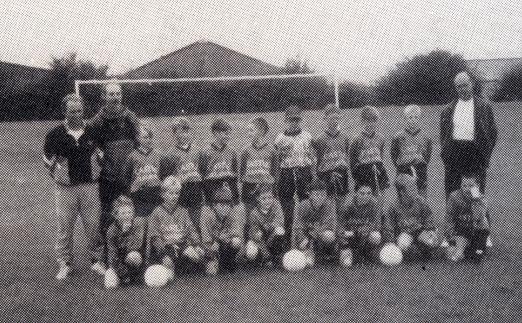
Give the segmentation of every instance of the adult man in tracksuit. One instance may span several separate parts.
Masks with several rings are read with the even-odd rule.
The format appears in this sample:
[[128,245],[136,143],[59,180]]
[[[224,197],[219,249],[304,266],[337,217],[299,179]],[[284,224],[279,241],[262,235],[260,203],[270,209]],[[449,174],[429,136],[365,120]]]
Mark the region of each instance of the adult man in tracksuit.
[[114,200],[125,193],[126,185],[121,179],[121,174],[123,166],[128,156],[133,150],[137,144],[139,133],[139,121],[135,114],[122,104],[122,96],[121,85],[114,83],[110,83],[105,86],[103,93],[104,104],[96,116],[94,116],[90,123],[95,133],[95,140],[102,153],[99,155],[101,168],[99,183],[99,194],[101,206],[100,225],[100,230],[103,238],[108,228],[113,221],[111,210]]

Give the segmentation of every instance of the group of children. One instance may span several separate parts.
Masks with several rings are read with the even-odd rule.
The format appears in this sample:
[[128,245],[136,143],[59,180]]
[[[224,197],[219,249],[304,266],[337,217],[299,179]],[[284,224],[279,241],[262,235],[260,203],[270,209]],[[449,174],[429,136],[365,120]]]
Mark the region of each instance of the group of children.
[[[324,109],[325,132],[316,138],[301,128],[301,109],[291,105],[285,112],[285,130],[277,136],[274,143],[268,141],[269,126],[264,118],[254,118],[248,125],[249,143],[239,156],[229,145],[231,125],[222,119],[215,119],[211,126],[212,144],[200,152],[193,146],[193,126],[187,118],[178,118],[173,125],[174,144],[166,154],[160,154],[153,146],[153,130],[144,123],[141,127],[138,146],[123,165],[122,179],[128,191],[114,202],[113,223],[106,234],[107,254],[107,276],[117,277],[121,283],[139,279],[147,265],[160,264],[176,270],[201,270],[212,276],[221,271],[232,271],[242,262],[265,266],[279,266],[285,251],[296,249],[303,251],[310,266],[317,260],[334,261],[346,266],[361,260],[373,261],[384,243],[394,243],[406,254],[418,254],[429,257],[433,251],[441,246],[446,247],[448,258],[458,261],[469,255],[477,260],[482,256],[489,233],[489,218],[484,197],[478,192],[476,179],[471,173],[463,177],[461,189],[452,193],[447,202],[447,226],[443,235],[437,230],[427,198],[427,166],[430,160],[432,142],[420,129],[420,107],[411,105],[405,108],[406,127],[391,141],[391,157],[397,172],[395,183],[398,199],[385,208],[382,196],[389,187],[389,178],[383,162],[385,141],[378,133],[379,113],[374,107],[364,107],[361,114],[362,132],[352,141],[340,128],[341,112],[337,106],[329,104]],[[353,198],[348,198],[351,180],[354,184]]]

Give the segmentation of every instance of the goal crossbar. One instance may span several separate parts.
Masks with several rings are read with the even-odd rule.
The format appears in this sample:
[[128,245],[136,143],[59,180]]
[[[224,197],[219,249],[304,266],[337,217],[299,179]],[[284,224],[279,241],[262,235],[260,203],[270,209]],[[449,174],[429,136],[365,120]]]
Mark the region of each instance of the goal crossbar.
[[193,82],[208,82],[231,81],[261,80],[278,79],[306,78],[323,77],[333,79],[334,87],[335,104],[339,107],[339,86],[338,79],[331,74],[320,74],[311,73],[307,74],[287,74],[265,75],[232,76],[214,77],[177,78],[138,79],[106,79],[102,80],[98,79],[84,80],[75,80],[75,90],[76,94],[80,95],[80,86],[84,84],[96,84],[100,85],[107,84],[136,84],[143,83],[147,84],[160,83],[170,83]]

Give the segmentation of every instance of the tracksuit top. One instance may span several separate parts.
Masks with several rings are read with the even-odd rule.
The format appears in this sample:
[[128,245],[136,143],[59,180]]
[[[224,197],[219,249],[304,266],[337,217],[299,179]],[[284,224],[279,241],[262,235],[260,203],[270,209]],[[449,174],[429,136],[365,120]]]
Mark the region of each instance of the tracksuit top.
[[410,204],[407,205],[402,203],[398,200],[391,204],[383,222],[383,236],[386,241],[393,241],[397,235],[403,232],[411,234],[419,230],[434,230],[435,228],[432,212],[426,200],[422,197],[417,195]]
[[251,145],[244,150],[240,158],[240,178],[242,182],[249,183],[273,183],[274,181],[276,164],[276,158],[274,150],[266,143],[265,143],[258,147]]
[[354,170],[357,166],[362,165],[368,165],[383,162],[384,146],[385,145],[384,140],[381,136],[375,133],[372,135],[371,136],[364,132],[357,136],[351,146],[350,151],[350,161],[352,170]]
[[450,194],[447,203],[447,208],[446,221],[451,229],[449,233],[451,235],[455,226],[471,229],[478,228],[487,228],[488,225],[486,224],[488,215],[487,203],[484,197],[476,200],[473,200],[465,196],[461,189],[458,189]]
[[182,207],[178,206],[171,210],[167,209],[164,205],[157,206],[149,217],[149,236],[151,242],[156,248],[181,244],[186,243],[190,245],[194,245],[200,242],[199,236],[189,216],[188,210]]
[[217,214],[214,210],[212,206],[203,206],[201,213],[200,226],[202,243],[207,244],[216,241],[228,240],[234,237],[242,238],[244,233],[245,219],[245,210],[243,205],[236,205],[231,207],[230,212],[224,215]]
[[294,243],[298,245],[305,235],[311,236],[313,238],[317,238],[322,231],[331,230],[335,232],[336,228],[336,204],[334,200],[328,197],[323,204],[317,208],[313,206],[310,199],[305,199],[298,204],[294,221],[293,231],[294,237]]
[[349,137],[341,132],[339,131],[333,135],[327,132],[324,133],[316,139],[312,141],[312,145],[315,151],[317,160],[317,171],[320,173],[337,170],[347,170],[349,163],[349,149],[350,141]]
[[261,211],[257,205],[251,212],[249,216],[249,229],[248,236],[251,240],[257,232],[261,231],[265,233],[271,233],[277,227],[284,227],[284,217],[280,203],[276,199],[271,207],[265,212]]
[[198,151],[190,144],[184,147],[177,145],[162,158],[160,176],[162,179],[168,176],[173,175],[178,176],[183,183],[188,182],[201,182],[202,178],[198,165],[200,156]]
[[155,195],[153,198],[157,199],[161,183],[159,176],[159,169],[161,156],[153,149],[147,152],[140,149],[137,149],[130,153],[122,170],[122,182],[126,183],[129,193],[135,193],[144,194],[143,198],[147,201],[149,193]]
[[307,167],[312,166],[314,157],[311,146],[312,137],[309,132],[300,129],[295,132],[290,132],[286,131],[278,135],[275,140],[275,146],[279,155],[280,161],[279,167],[282,168]]
[[106,238],[108,251],[107,252],[108,262],[109,266],[114,266],[121,261],[120,257],[125,257],[125,254],[132,251],[137,251],[143,254],[146,228],[146,219],[138,217],[134,217],[130,230],[126,233],[121,231],[116,221],[111,224],[107,232]]
[[364,204],[358,204],[355,196],[350,203],[342,207],[339,213],[338,220],[338,226],[341,231],[355,231],[360,228],[366,227],[372,230],[380,231],[381,223],[381,213],[376,199],[372,197],[368,203]]
[[420,129],[414,132],[410,132],[409,130],[404,130],[400,132],[392,139],[390,152],[393,163],[397,166],[409,166],[419,164],[426,164],[430,161],[432,149],[432,141],[423,135]]
[[208,148],[201,153],[199,160],[199,168],[204,180],[209,180],[233,178],[237,178],[238,172],[238,161],[236,152],[227,145],[223,147],[218,147],[214,142]]
[[104,153],[102,161],[100,177],[110,181],[117,181],[120,177],[123,166],[127,157],[137,145],[139,133],[139,121],[135,114],[126,108],[119,116],[114,117],[105,115],[102,109],[90,122],[94,130],[95,136],[95,140],[98,146]]

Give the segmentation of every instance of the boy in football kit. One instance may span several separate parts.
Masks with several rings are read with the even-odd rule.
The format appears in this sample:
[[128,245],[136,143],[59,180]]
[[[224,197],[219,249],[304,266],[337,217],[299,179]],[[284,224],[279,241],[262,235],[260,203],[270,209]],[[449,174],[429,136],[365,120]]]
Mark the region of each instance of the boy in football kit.
[[[256,261],[262,264],[265,263],[279,263],[284,250],[284,216],[279,201],[275,198],[273,190],[273,185],[269,184],[261,184],[257,186],[255,193],[256,202],[248,218],[246,251],[247,249],[247,258],[251,257],[255,259],[248,259]],[[248,256],[248,250],[254,250],[254,256]]]
[[193,127],[187,118],[182,117],[175,121],[172,126],[172,130],[175,142],[174,147],[167,152],[162,158],[160,164],[160,179],[163,180],[167,177],[173,175],[177,176],[180,180],[182,184],[179,200],[179,205],[187,209],[191,219],[199,233],[199,224],[201,212],[201,208],[203,204],[203,190],[202,177],[199,170],[199,151],[193,144]]
[[338,207],[344,203],[345,198],[349,191],[349,172],[348,168],[349,162],[348,158],[349,152],[349,137],[340,130],[340,116],[341,110],[335,104],[327,104],[324,109],[324,116],[326,127],[324,133],[312,141],[312,147],[314,148],[317,160],[317,171],[318,177],[326,183],[328,188],[328,194],[336,197],[338,203]]
[[161,188],[162,204],[155,208],[149,219],[148,231],[150,263],[160,263],[169,268],[174,269],[178,269],[185,264],[187,268],[192,264],[198,263],[202,260],[204,253],[200,245],[200,237],[191,220],[187,209],[182,206],[178,203],[182,187],[180,179],[173,176],[169,176],[163,182]]
[[213,140],[209,147],[200,154],[199,163],[199,169],[203,179],[204,192],[206,204],[211,204],[214,191],[225,184],[230,188],[232,196],[232,200],[234,204],[239,204],[239,194],[237,176],[238,178],[238,160],[236,152],[229,146],[231,127],[229,123],[222,119],[217,119],[212,122],[211,128]]
[[294,220],[292,247],[303,251],[307,257],[307,264],[311,267],[315,262],[316,256],[320,257],[324,260],[330,260],[335,256],[336,246],[336,205],[335,200],[328,196],[326,190],[326,184],[315,177],[308,186],[309,198],[298,203],[296,211],[296,216]]
[[161,182],[159,176],[159,172],[161,155],[153,148],[153,133],[149,125],[141,123],[140,127],[138,141],[138,146],[127,158],[122,170],[122,182],[126,183],[126,193],[133,201],[136,217],[148,217],[155,207],[161,203],[160,190]]
[[351,172],[355,183],[355,190],[364,185],[371,187],[375,196],[383,196],[383,191],[389,187],[389,181],[387,173],[383,163],[384,147],[384,140],[377,132],[377,128],[380,117],[376,108],[369,106],[365,106],[361,112],[361,122],[363,126],[363,132],[355,138],[350,147],[350,156],[349,154]]
[[210,203],[202,208],[200,224],[202,245],[205,252],[206,268],[207,275],[215,275],[220,271],[234,271],[237,265],[237,257],[238,253],[243,246],[244,237],[245,215],[245,210],[243,204],[238,204],[234,205],[232,191],[225,182],[221,187],[215,189]]
[[146,227],[146,219],[141,217],[136,217],[134,211],[134,207],[131,199],[122,195],[114,201],[113,208],[113,217],[114,221],[109,227],[107,233],[107,246],[108,248],[107,261],[108,268],[105,274],[105,286],[108,288],[116,288],[120,283],[124,284],[141,282],[145,266],[144,257],[145,253]]
[[277,169],[276,173],[277,187],[279,197],[284,214],[285,222],[284,226],[287,243],[291,244],[292,231],[295,205],[294,194],[296,194],[299,202],[308,198],[307,186],[311,181],[313,177],[314,161],[314,157],[311,145],[312,137],[310,133],[301,128],[301,110],[299,106],[291,105],[285,111],[285,130],[276,137],[275,142],[275,147],[277,155]]
[[472,174],[464,174],[461,181],[461,188],[451,193],[447,203],[446,230],[446,234],[448,239],[451,243],[447,250],[447,255],[449,259],[456,262],[468,257],[477,260],[481,260],[486,250],[487,240],[490,233],[489,218],[489,213],[486,200],[484,196],[479,189],[479,184],[476,175]]
[[404,110],[404,116],[406,120],[406,125],[405,129],[397,134],[391,141],[391,158],[397,170],[397,173],[403,173],[411,175],[416,178],[420,195],[427,198],[427,167],[431,157],[432,149],[432,140],[424,135],[420,127],[420,122],[421,110],[419,106],[415,105],[407,105]]
[[440,245],[440,240],[437,234],[432,213],[426,199],[419,195],[415,178],[411,175],[399,173],[396,178],[395,183],[397,191],[397,200],[392,203],[384,217],[383,222],[383,237],[386,242],[395,242],[403,253],[408,253],[414,245],[424,256],[430,257],[432,251]]
[[381,223],[382,215],[381,209],[369,186],[361,185],[352,200],[344,205],[338,213],[338,224],[339,258],[341,265],[350,267],[352,263],[365,259],[371,259],[375,258],[377,248],[381,242]]

